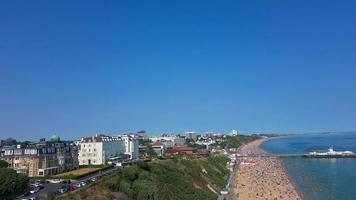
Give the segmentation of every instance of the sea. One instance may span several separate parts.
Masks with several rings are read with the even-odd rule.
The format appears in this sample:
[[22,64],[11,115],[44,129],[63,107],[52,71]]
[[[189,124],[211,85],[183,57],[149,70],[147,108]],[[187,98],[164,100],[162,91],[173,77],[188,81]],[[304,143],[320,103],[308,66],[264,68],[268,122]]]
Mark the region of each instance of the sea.
[[[324,158],[314,159],[299,157],[282,158],[284,163],[286,170],[300,194],[302,194],[306,200],[356,200],[356,158],[331,158],[333,159]],[[327,151],[330,146],[336,151],[344,151],[348,150],[356,152],[356,132],[330,133],[307,134],[303,134],[273,139],[266,142],[261,145],[263,149],[271,153],[278,154],[308,153],[312,151]]]

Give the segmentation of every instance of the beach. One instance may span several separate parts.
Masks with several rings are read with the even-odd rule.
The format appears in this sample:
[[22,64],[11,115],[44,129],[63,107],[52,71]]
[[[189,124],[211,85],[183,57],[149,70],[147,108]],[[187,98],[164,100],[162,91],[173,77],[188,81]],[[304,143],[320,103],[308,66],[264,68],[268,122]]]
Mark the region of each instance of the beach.
[[298,194],[285,169],[282,160],[277,157],[268,157],[270,154],[259,147],[265,140],[257,140],[244,146],[239,149],[239,154],[248,157],[239,157],[236,165],[235,165],[233,173],[234,175],[231,181],[231,187],[230,194],[228,199],[234,200],[232,199],[253,200],[258,199],[269,200],[292,199],[290,200],[302,199],[301,195]]

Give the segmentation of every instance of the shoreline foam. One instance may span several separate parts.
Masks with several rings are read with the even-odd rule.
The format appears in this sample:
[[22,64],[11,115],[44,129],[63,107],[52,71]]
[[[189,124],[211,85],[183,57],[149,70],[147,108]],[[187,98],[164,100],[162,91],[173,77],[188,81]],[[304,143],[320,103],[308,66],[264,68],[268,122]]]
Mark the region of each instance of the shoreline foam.
[[303,199],[302,195],[299,194],[295,186],[287,172],[283,162],[280,158],[274,157],[257,157],[261,155],[270,155],[272,154],[262,149],[260,145],[267,140],[262,138],[261,140],[257,140],[245,145],[239,149],[240,154],[249,155],[253,157],[239,158],[234,170],[232,173],[234,174],[234,179],[232,183],[232,194],[230,194],[228,199],[241,199],[245,200],[260,199],[266,200],[267,199],[277,200],[282,199]]

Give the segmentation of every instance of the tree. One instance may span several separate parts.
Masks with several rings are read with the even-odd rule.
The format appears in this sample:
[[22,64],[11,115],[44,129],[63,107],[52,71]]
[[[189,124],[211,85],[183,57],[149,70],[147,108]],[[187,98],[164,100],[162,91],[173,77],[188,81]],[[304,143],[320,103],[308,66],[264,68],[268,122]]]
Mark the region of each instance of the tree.
[[10,168],[0,168],[0,199],[6,200],[11,199],[15,199],[15,197],[23,192],[27,189],[29,181],[28,177],[25,177],[27,176],[21,174],[17,174],[16,171]]
[[152,140],[148,139],[140,139],[139,141],[139,145],[146,146],[152,143]]
[[146,154],[151,157],[157,157],[157,155],[155,151],[154,150],[151,145],[148,145],[145,150],[145,154]]
[[4,168],[8,167],[8,163],[5,161],[4,160],[0,160],[0,168]]

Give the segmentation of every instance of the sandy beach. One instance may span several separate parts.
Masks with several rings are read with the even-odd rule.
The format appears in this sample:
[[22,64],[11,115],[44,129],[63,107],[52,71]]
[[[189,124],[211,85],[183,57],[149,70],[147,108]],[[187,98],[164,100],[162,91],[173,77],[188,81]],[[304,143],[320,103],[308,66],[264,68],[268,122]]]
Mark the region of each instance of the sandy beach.
[[239,158],[234,170],[234,175],[231,182],[232,190],[228,199],[235,199],[250,200],[261,199],[265,200],[296,199],[302,199],[300,195],[297,192],[285,170],[283,163],[278,157],[257,157],[260,155],[270,155],[269,153],[259,148],[259,145],[266,140],[258,140],[241,147],[239,154],[244,155],[249,155],[252,157]]

